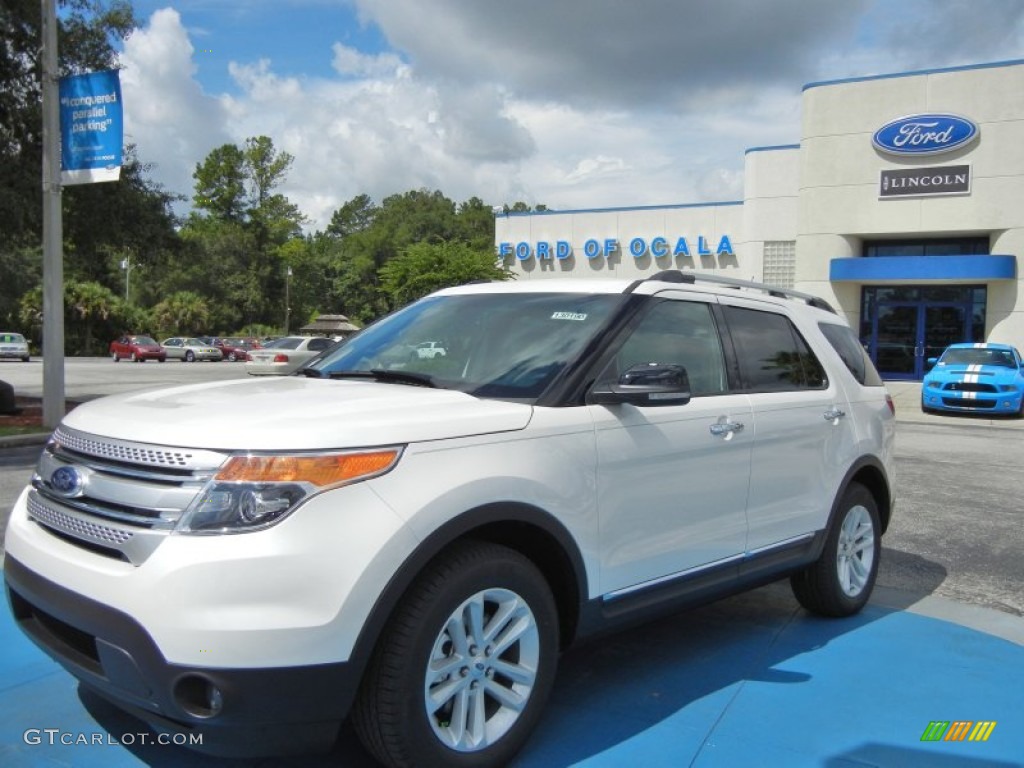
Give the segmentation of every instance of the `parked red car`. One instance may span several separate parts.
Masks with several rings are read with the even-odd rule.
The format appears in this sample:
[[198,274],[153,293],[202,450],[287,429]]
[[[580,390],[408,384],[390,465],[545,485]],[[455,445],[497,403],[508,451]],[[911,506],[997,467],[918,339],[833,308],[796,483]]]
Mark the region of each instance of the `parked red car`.
[[128,359],[134,362],[143,362],[150,359],[158,360],[160,363],[165,362],[167,357],[166,352],[160,344],[150,337],[141,335],[125,335],[110,343],[109,351],[113,361],[118,362],[122,359]]

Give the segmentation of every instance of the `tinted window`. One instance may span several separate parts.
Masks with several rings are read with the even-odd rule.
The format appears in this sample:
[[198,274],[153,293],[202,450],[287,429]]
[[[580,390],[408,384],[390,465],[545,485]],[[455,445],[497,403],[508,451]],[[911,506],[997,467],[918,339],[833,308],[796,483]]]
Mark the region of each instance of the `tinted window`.
[[868,355],[852,330],[846,326],[829,323],[820,323],[819,327],[822,333],[839,355],[846,366],[860,384],[867,386],[882,386],[883,383]]
[[731,336],[735,346],[744,386],[750,391],[766,392],[824,388],[827,384],[823,368],[787,317],[776,313],[725,306]]
[[643,363],[656,363],[680,365],[686,369],[690,383],[691,392],[694,396],[720,394],[728,389],[720,340],[708,304],[696,302],[669,300],[657,303],[647,313],[625,341],[612,363],[600,377],[601,382],[614,381],[631,366]]

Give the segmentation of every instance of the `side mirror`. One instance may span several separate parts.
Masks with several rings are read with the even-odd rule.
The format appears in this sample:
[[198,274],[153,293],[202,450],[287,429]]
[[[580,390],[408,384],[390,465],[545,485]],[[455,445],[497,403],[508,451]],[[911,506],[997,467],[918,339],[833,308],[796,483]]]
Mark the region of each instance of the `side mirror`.
[[927,358],[927,365],[930,367],[934,366],[937,363],[938,359],[937,357],[929,357],[931,358]]
[[604,405],[627,403],[639,406],[657,406],[684,405],[691,400],[691,391],[686,369],[680,365],[655,363],[639,363],[631,367],[621,375],[617,382],[602,385],[591,391],[589,399],[592,403]]

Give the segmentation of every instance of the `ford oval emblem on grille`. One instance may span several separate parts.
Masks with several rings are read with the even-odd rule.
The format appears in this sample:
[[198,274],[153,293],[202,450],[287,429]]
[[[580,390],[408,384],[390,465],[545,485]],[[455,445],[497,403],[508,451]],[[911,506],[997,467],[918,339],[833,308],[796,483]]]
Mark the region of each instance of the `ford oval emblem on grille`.
[[71,497],[81,494],[84,483],[81,475],[76,468],[69,466],[64,466],[55,470],[50,477],[50,485],[53,490],[59,494],[66,497]]

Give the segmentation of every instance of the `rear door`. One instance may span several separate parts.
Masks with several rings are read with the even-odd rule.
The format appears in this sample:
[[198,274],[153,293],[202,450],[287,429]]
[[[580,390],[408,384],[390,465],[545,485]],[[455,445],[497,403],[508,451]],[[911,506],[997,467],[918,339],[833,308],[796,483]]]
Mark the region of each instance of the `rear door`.
[[753,408],[753,440],[747,520],[749,532],[746,547],[749,554],[805,535],[825,527],[834,496],[848,468],[855,439],[849,404],[841,384],[829,378],[818,356],[791,318],[774,304],[736,297],[722,297],[721,302],[738,363],[742,390],[748,394]]

